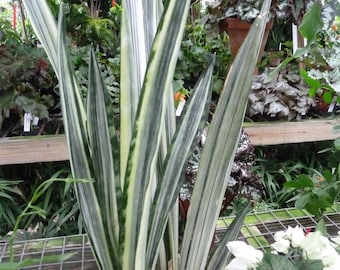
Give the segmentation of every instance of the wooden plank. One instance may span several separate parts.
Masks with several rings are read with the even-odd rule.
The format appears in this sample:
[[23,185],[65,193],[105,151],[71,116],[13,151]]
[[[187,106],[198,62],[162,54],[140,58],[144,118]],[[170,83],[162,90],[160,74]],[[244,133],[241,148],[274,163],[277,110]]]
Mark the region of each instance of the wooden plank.
[[336,124],[340,125],[340,119],[317,119],[315,120],[306,120],[295,122],[267,122],[261,123],[257,122],[244,124],[244,128],[253,144],[257,146],[266,145],[271,145],[295,143],[319,141],[333,140],[338,137],[340,137],[340,134],[333,133],[333,128]]
[[0,165],[15,164],[33,163],[40,162],[59,161],[68,160],[68,149],[66,139],[64,135],[59,135],[57,136],[45,136],[23,137],[16,137],[4,138],[0,139]]
[[[333,128],[336,124],[340,124],[340,119],[318,119],[316,120],[306,120],[298,122],[266,122],[262,123],[256,122],[244,124],[244,129],[248,134],[251,141],[255,146],[285,144],[318,141],[333,140],[340,136],[340,134],[333,134]],[[68,150],[65,135],[57,136],[16,137],[0,139],[0,165],[56,161],[68,160]]]

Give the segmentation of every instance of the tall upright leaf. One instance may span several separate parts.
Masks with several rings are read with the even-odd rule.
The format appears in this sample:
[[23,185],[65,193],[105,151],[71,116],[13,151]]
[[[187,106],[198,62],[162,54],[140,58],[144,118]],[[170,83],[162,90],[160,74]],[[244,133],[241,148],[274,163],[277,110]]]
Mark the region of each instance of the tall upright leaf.
[[57,26],[56,22],[48,5],[46,1],[33,1],[23,0],[24,5],[29,17],[36,35],[39,39],[44,48],[52,66],[58,78],[58,71],[57,48]]
[[[61,5],[58,26],[58,68],[61,100],[65,130],[67,138],[72,172],[74,178],[89,179],[93,178],[91,171],[93,167],[89,145],[86,123],[87,119],[82,98],[79,91],[69,57],[65,29],[63,13],[63,5]],[[76,184],[76,190],[80,207],[90,240],[95,248],[95,254],[98,260],[99,265],[104,269],[113,269],[111,255],[106,238],[105,230],[103,223],[101,211],[93,183],[79,184]]]
[[99,205],[101,210],[104,228],[108,240],[108,244],[115,262],[119,262],[119,236],[120,226],[119,211],[117,202],[122,200],[122,191],[120,186],[119,171],[114,167],[115,163],[114,160],[119,159],[119,152],[117,151],[119,146],[114,124],[114,115],[112,102],[108,92],[104,84],[96,59],[94,51],[91,54],[89,68],[89,84],[88,88],[87,113],[88,125],[89,145],[91,152],[91,158],[93,166],[94,183],[95,191],[97,195]]
[[191,95],[187,108],[180,125],[173,139],[173,143],[170,145],[166,160],[164,164],[164,170],[161,176],[163,179],[158,187],[154,201],[154,209],[151,215],[149,234],[147,255],[148,269],[153,265],[154,256],[157,252],[158,246],[164,232],[168,215],[175,202],[178,195],[181,182],[180,181],[182,174],[182,168],[184,168],[191,147],[196,138],[199,127],[204,126],[207,117],[203,117],[205,111],[206,113],[210,104],[211,78],[214,65],[214,59],[212,59],[208,67],[199,79],[194,90]]
[[271,0],[264,0],[260,16],[255,20],[231,68],[224,86],[223,92],[220,99],[210,126],[205,146],[203,150],[197,177],[194,188],[188,214],[187,222],[185,230],[181,255],[181,262],[180,269],[186,270],[193,269],[201,269],[206,263],[210,247],[208,243],[212,243],[213,236],[215,229],[215,223],[219,214],[219,208],[222,202],[225,190],[230,176],[230,172],[242,124],[252,78],[264,32]]
[[126,230],[123,259],[123,269],[135,269],[135,267],[139,267],[138,260],[143,258],[143,254],[139,254],[137,259],[134,255],[139,245],[146,245],[142,242],[138,242],[138,237],[147,234],[147,226],[143,227],[146,231],[140,231],[143,212],[143,208],[145,201],[146,192],[149,187],[150,179],[153,175],[152,171],[155,167],[158,155],[158,146],[160,138],[160,128],[164,113],[164,106],[169,89],[171,89],[172,81],[178,54],[183,33],[190,1],[170,1],[163,16],[154,41],[145,78],[138,108],[137,115],[134,127],[134,133],[131,143],[126,175],[127,192],[126,221],[125,226]]
[[121,181],[122,187],[124,184],[126,167],[129,151],[135,118],[144,77],[148,59],[148,54],[146,45],[145,30],[143,7],[143,0],[125,0],[122,6],[121,33],[121,67],[121,80],[120,85],[121,89],[120,94],[120,115],[121,113],[120,130],[121,137],[120,144]]
[[[53,38],[57,31],[56,25],[50,12],[43,12],[48,7],[45,0],[25,0],[29,16],[44,45],[55,68],[60,83],[62,107],[73,175],[77,178],[94,179],[89,183],[77,184],[76,190],[83,217],[99,267],[103,269],[148,269],[156,267],[156,256],[160,267],[167,268],[169,263],[178,270],[178,210],[176,206],[176,195],[181,171],[201,118],[210,85],[212,66],[207,70],[205,78],[199,81],[201,89],[194,94],[181,124],[175,136],[175,120],[172,96],[172,79],[189,8],[190,0],[169,0],[160,21],[163,1],[124,0],[121,28],[121,61],[120,132],[119,141],[114,129],[111,105],[93,53],[90,62],[87,113],[78,89],[69,57],[62,15],[58,27],[58,39]],[[214,228],[229,172],[243,117],[246,98],[257,57],[257,53],[264,25],[264,19],[258,19],[250,36],[241,50],[244,60],[238,55],[228,78],[223,95],[215,113],[203,154],[197,181],[192,200],[182,245],[180,263],[181,269],[200,269],[205,267]],[[48,40],[57,40],[57,46]],[[266,2],[267,9],[270,1]]]

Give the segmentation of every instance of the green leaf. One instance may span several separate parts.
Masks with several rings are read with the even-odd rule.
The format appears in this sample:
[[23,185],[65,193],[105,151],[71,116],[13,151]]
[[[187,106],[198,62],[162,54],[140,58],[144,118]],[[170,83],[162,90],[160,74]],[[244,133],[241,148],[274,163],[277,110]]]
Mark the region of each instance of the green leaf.
[[288,257],[280,255],[269,253],[265,253],[262,261],[262,265],[261,265],[257,268],[260,270],[273,269],[292,270],[296,270],[295,266],[294,265],[289,259]]
[[328,91],[325,91],[323,94],[323,99],[327,104],[331,104],[333,99],[333,96],[332,92]]
[[285,187],[290,188],[303,188],[314,187],[314,184],[310,176],[302,174],[297,177],[297,180],[293,181],[286,182],[282,185]]
[[310,77],[306,71],[307,70],[301,69],[300,70],[300,74],[304,80],[308,85],[311,89],[309,91],[309,95],[313,97],[314,96],[316,95],[317,90],[321,87],[321,83],[317,80]]
[[304,209],[307,204],[309,203],[312,198],[312,194],[310,193],[305,193],[303,194],[297,199],[295,203],[295,207],[299,209]]
[[[121,138],[120,143],[121,185],[124,186],[126,168],[129,152],[133,127],[138,104],[138,101],[141,89],[146,68],[146,55],[143,24],[143,12],[141,1],[135,1],[141,7],[139,8],[130,1],[126,1],[122,7],[121,32],[122,39],[120,44],[121,48],[121,61],[120,70],[121,76],[120,87],[125,90],[120,92],[120,111],[121,117],[120,126]],[[143,29],[137,29],[138,25]]]
[[12,91],[2,91],[1,95],[0,106],[0,110],[6,109],[10,108],[15,99],[16,95],[15,95],[14,91],[10,90]]
[[331,171],[332,170],[326,169],[325,169],[322,174],[322,175],[327,182],[331,182],[333,177],[333,175]]
[[279,74],[280,70],[292,61],[308,53],[310,49],[310,45],[308,43],[306,46],[302,48],[298,48],[292,56],[286,58],[270,73],[269,74],[265,79],[264,83],[268,83],[270,82]]
[[321,218],[319,222],[318,222],[315,230],[318,231],[320,231],[323,236],[327,236],[327,229],[326,224],[324,218]]
[[303,36],[307,39],[307,44],[311,44],[315,40],[317,33],[321,30],[323,26],[323,22],[321,16],[321,8],[322,8],[321,4],[317,1],[315,1],[305,15],[304,14],[303,20],[300,26],[299,25],[299,30]]
[[320,260],[308,260],[308,261],[303,263],[300,269],[317,270],[324,269],[324,266],[322,261]]
[[314,79],[308,75],[308,74],[305,69],[300,69],[300,73],[303,78],[308,85],[312,88],[318,89],[321,85],[319,81],[319,80]]

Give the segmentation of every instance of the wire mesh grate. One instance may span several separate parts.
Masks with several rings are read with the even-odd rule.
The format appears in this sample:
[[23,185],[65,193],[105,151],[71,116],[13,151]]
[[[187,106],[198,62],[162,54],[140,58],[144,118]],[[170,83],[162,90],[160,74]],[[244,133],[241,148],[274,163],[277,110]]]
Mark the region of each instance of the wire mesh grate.
[[[14,262],[21,262],[27,259],[38,259],[36,264],[33,266],[26,266],[19,269],[54,270],[94,270],[98,269],[87,235],[77,235],[51,238],[20,241],[15,242],[13,246]],[[10,249],[8,243],[4,242],[0,242],[0,262],[8,262],[10,259]],[[43,260],[44,256],[55,255],[70,254],[74,255],[62,262],[46,262]]]
[[[19,269],[56,270],[96,270],[98,269],[87,235],[76,235],[52,238],[28,240],[15,242],[13,246],[14,262],[21,262],[26,259],[37,259],[37,263],[33,266],[24,267]],[[238,240],[244,240],[255,247],[264,251],[269,249],[270,244],[274,242],[274,234],[279,231],[298,225],[306,229],[315,229],[317,222],[307,211],[293,208],[284,209],[248,214],[245,218],[244,223],[238,235]],[[325,222],[329,236],[336,236],[340,230],[340,213],[337,211],[340,205],[336,205],[327,210],[325,217]],[[234,220],[232,216],[218,219],[216,230],[215,241],[219,242],[230,224]],[[10,261],[9,246],[7,242],[0,242],[0,263]],[[47,262],[43,260],[44,256],[55,255],[69,254],[71,253],[75,255],[62,262]]]
[[[238,236],[238,240],[243,240],[257,248],[265,251],[269,249],[271,244],[274,242],[274,234],[279,231],[286,230],[290,226],[292,227],[299,226],[305,229],[315,230],[317,223],[314,217],[310,215],[307,211],[294,208],[289,208],[285,209],[282,209],[249,214],[245,218],[244,223]],[[335,205],[326,211],[325,218],[324,218],[328,234],[330,237],[337,236],[340,229],[340,214],[338,211],[339,205]],[[217,223],[215,241],[219,242],[235,217],[227,217],[225,218],[220,218]]]

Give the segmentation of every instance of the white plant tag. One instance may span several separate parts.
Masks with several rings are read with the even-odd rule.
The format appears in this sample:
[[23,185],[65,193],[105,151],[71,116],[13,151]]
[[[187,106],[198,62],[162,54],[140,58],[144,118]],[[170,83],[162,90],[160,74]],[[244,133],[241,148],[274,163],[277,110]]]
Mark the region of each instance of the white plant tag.
[[4,115],[5,118],[9,118],[10,116],[10,110],[8,109],[6,109]]
[[176,110],[176,116],[181,116],[181,114],[185,105],[186,101],[184,98],[183,100],[181,100]]
[[30,132],[31,124],[32,117],[30,113],[25,113],[24,116],[24,132]]
[[37,126],[39,122],[39,118],[35,116],[34,115],[32,125],[36,126],[36,124]]
[[331,104],[330,103],[328,110],[326,111],[330,113],[333,112],[336,105],[337,104],[336,99],[337,98],[333,98],[333,100]]

